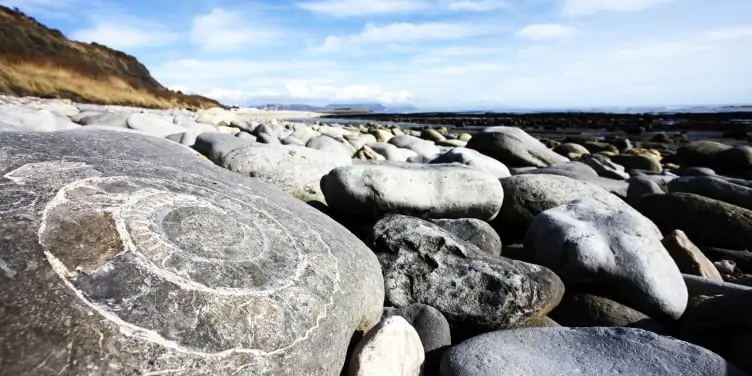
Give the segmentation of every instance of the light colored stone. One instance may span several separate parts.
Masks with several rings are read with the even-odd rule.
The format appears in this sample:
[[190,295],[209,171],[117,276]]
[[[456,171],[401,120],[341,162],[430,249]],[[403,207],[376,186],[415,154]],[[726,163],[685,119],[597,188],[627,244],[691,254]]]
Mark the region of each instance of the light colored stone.
[[217,162],[220,166],[239,173],[262,180],[303,201],[313,201],[326,202],[320,183],[322,177],[336,167],[350,165],[351,159],[309,148],[291,145],[268,145],[254,144],[249,146],[236,149],[229,153]]
[[321,179],[321,187],[332,209],[355,215],[372,215],[378,213],[398,213],[427,218],[476,218],[488,220],[496,216],[504,198],[504,194],[497,178],[460,165],[421,165],[408,163],[403,165],[355,165],[336,168]]
[[714,265],[690,239],[686,235],[682,230],[674,230],[663,239],[663,243],[667,250],[678,266],[682,273],[691,274],[721,281],[723,280],[722,276]]
[[399,316],[392,316],[383,320],[368,332],[353,351],[348,375],[353,376],[420,376],[425,357],[424,350],[417,332],[405,319]]
[[661,242],[662,235],[658,228],[648,219],[635,211],[622,211],[591,199],[581,199],[540,213],[532,223],[525,237],[525,250],[534,254],[535,263],[551,268],[560,276],[566,285],[592,285],[602,287],[608,292],[608,297],[654,317],[658,316],[679,319],[686,308],[688,293],[679,269]]

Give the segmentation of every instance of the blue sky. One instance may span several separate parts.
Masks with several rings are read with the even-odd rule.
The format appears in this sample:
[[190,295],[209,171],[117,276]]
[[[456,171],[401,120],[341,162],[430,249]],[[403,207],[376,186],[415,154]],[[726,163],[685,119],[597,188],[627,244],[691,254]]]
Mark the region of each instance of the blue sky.
[[164,86],[212,96],[226,103],[308,103],[353,102],[412,103],[422,108],[643,106],[752,103],[752,0],[274,0],[120,0],[0,0],[0,4],[17,6],[46,25],[59,29],[72,39],[99,42],[135,55]]

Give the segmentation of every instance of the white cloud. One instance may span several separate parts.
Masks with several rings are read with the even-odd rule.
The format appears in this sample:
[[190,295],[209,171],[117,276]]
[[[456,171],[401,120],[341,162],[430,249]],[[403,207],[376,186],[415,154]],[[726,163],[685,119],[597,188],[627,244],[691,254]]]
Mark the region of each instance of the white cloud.
[[214,52],[234,51],[252,45],[258,45],[274,43],[282,34],[281,30],[265,26],[259,22],[252,22],[238,13],[230,12],[220,8],[216,8],[209,13],[195,17],[193,21],[193,27],[190,33],[190,40],[205,51]]
[[419,12],[482,12],[505,8],[509,6],[508,0],[320,0],[297,3],[298,7],[312,12],[335,17],[370,16],[393,14],[405,14]]
[[516,32],[516,36],[527,39],[538,40],[557,39],[569,36],[574,32],[572,28],[566,26],[555,24],[535,24],[524,27]]
[[707,33],[708,37],[713,40],[728,40],[752,37],[752,26],[741,26],[739,27],[733,27],[711,31]]
[[675,0],[565,0],[563,9],[563,13],[570,16],[587,15],[607,11],[615,11],[619,12],[644,10],[657,5],[674,1]]
[[164,46],[170,44],[179,38],[179,34],[168,29],[161,25],[145,21],[141,21],[133,19],[125,20],[106,19],[89,28],[74,31],[70,34],[70,38],[76,40],[86,42],[96,42],[115,49],[128,50],[143,48]]
[[493,0],[454,0],[449,3],[448,7],[452,10],[459,11],[478,12],[482,12],[506,8],[510,6],[507,1]]
[[323,14],[330,16],[341,17],[385,14],[402,13],[409,13],[420,10],[425,9],[431,5],[427,2],[422,0],[323,0],[310,2],[298,3],[298,7],[313,12]]
[[306,83],[289,82],[281,85],[247,91],[236,89],[229,89],[215,88],[199,93],[208,97],[216,99],[224,103],[234,104],[257,103],[266,101],[280,103],[305,103],[324,104],[338,102],[376,102],[384,104],[408,102],[415,97],[407,90],[386,90],[377,85],[359,85],[337,86],[318,85]]
[[388,24],[380,27],[369,22],[360,34],[345,36],[328,36],[322,45],[316,49],[320,52],[334,52],[346,47],[356,46],[366,44],[383,44],[438,40],[458,40],[478,36],[487,35],[501,31],[499,27],[493,25],[464,23],[445,23],[441,22],[413,23],[404,22]]

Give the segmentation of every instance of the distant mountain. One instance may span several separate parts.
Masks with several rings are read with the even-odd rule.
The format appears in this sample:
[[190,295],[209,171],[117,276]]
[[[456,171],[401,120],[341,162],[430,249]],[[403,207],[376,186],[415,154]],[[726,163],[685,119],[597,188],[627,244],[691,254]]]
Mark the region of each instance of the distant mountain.
[[319,106],[303,104],[267,104],[256,107],[261,109],[277,111],[333,111],[337,110],[346,111],[368,111],[374,113],[403,113],[416,112],[418,108],[409,104],[397,104],[388,106],[378,103],[348,103],[342,104],[336,103],[334,104],[328,104],[324,106]]

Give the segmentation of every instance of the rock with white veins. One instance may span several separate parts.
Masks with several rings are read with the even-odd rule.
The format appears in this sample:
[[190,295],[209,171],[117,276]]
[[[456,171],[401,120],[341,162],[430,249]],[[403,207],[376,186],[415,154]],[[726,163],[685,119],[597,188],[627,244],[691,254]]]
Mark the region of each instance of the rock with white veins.
[[337,211],[358,216],[368,216],[380,213],[397,213],[426,218],[476,218],[486,220],[494,218],[500,209],[504,196],[500,183],[495,177],[460,165],[422,165],[406,163],[402,165],[355,165],[336,168],[324,176],[321,182],[321,188],[331,208]]
[[377,259],[363,243],[343,227],[307,205],[258,180],[220,169],[181,146],[165,139],[130,133],[91,130],[41,133],[0,132],[0,175],[0,213],[2,217],[0,257],[0,341],[2,345],[2,373],[10,375],[42,375],[63,373],[73,375],[285,376],[336,375],[342,370],[352,333],[368,330],[379,322],[383,305],[383,281]]
[[249,146],[236,149],[229,153],[218,161],[218,165],[238,173],[260,179],[303,201],[318,201],[326,204],[325,196],[322,192],[320,182],[323,177],[333,169],[337,167],[350,165],[353,161],[349,158],[305,147],[290,145],[274,145],[254,144]]

